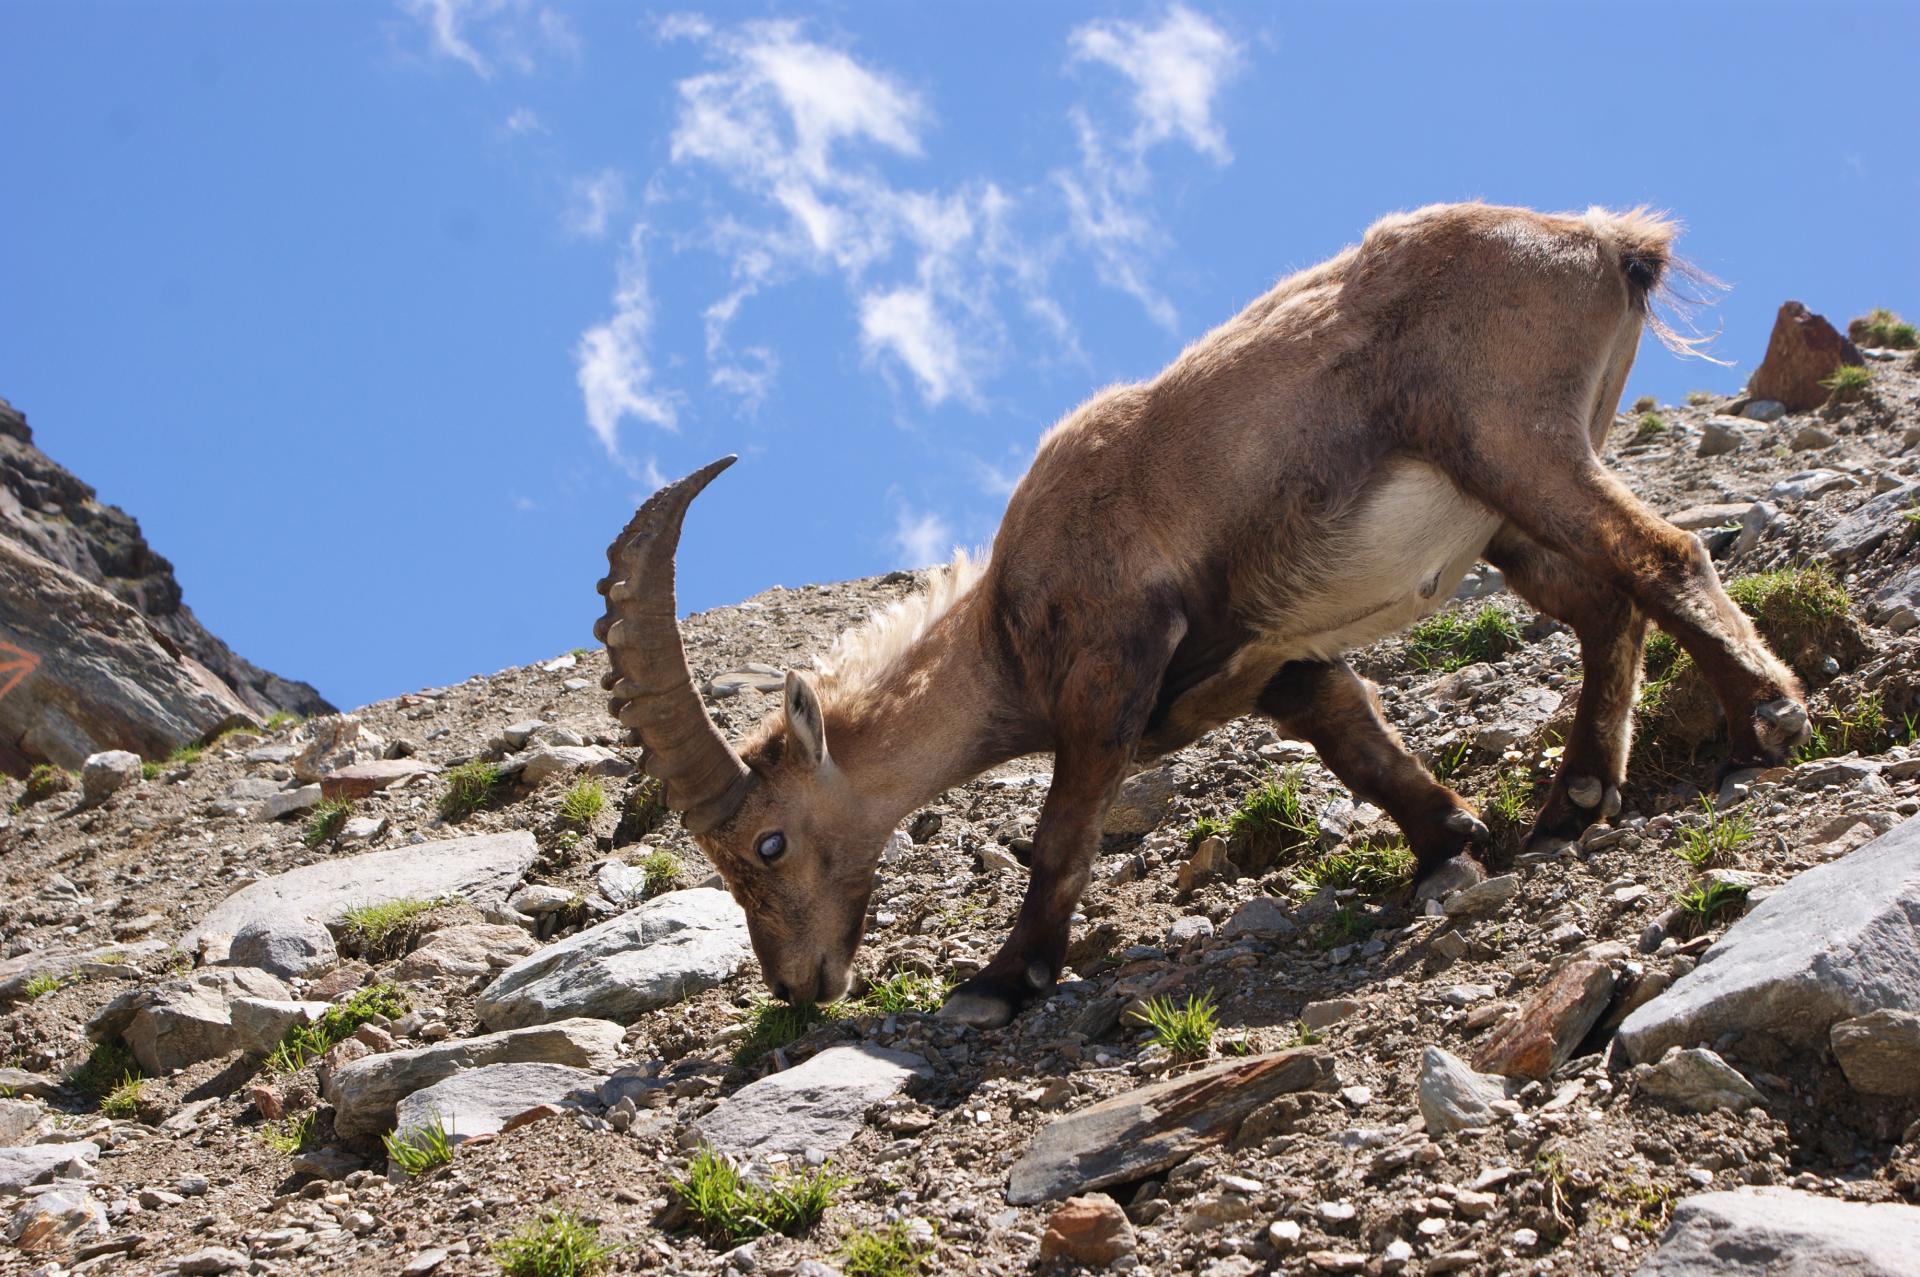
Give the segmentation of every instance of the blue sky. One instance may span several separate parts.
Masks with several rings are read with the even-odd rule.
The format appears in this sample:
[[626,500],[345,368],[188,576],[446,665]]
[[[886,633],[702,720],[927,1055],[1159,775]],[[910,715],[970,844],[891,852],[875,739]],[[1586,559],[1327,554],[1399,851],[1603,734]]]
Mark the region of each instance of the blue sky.
[[1730,369],[1644,349],[1629,394],[1735,389],[1759,355],[1779,301],[1795,296],[1838,321],[1878,303],[1915,312],[1917,171],[1896,119],[1871,108],[1920,80],[1920,21],[1908,4],[949,4],[730,5],[707,10],[532,0],[212,4],[14,1],[1,7],[0,391],[28,414],[44,449],[140,519],[207,625],[247,656],[350,705],[587,644],[605,545],[652,483],[733,450],[743,457],[691,518],[680,570],[683,609],[732,602],[766,587],[872,574],[987,539],[1039,433],[1101,384],[1143,377],[1285,273],[1333,254],[1385,211],[1470,196],[1556,209],[1652,202],[1685,220],[1684,252],[1735,287],[1705,318]]

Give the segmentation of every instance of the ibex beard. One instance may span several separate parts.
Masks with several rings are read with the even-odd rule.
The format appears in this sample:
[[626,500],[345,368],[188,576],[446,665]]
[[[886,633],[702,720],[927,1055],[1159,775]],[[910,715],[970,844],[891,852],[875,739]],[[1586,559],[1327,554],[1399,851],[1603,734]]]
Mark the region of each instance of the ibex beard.
[[1486,826],[1410,754],[1342,655],[1440,608],[1475,561],[1492,562],[1522,599],[1573,628],[1585,667],[1574,721],[1533,835],[1563,839],[1618,811],[1648,621],[1672,634],[1707,676],[1727,716],[1733,764],[1776,761],[1808,735],[1803,690],[1723,591],[1703,546],[1634,498],[1599,460],[1643,329],[1685,347],[1649,310],[1649,297],[1673,271],[1673,223],[1643,210],[1560,215],[1467,203],[1384,218],[1356,246],[1283,282],[1192,345],[1153,381],[1104,389],[1046,434],[983,563],[961,556],[918,595],[838,642],[810,673],[789,673],[781,707],[736,749],[714,728],[690,676],[675,619],[673,559],[687,505],[733,458],[720,460],[654,494],[610,548],[606,614],[595,629],[611,655],[611,710],[645,747],[645,765],[742,904],[768,987],[796,1003],[831,1001],[847,991],[883,842],[902,819],[940,793],[1018,755],[1051,751],[1055,770],[1034,834],[1029,885],[1010,936],[991,961],[950,996],[941,1014],[977,1026],[1001,1025],[1057,980],[1107,809],[1128,771],[1238,716],[1257,713],[1306,742],[1352,792],[1384,808],[1406,834],[1423,892],[1479,880]]

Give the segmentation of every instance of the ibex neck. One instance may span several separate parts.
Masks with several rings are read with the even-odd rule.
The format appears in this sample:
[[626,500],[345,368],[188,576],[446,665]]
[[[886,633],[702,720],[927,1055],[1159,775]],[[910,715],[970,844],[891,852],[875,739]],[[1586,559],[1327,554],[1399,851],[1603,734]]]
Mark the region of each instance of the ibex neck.
[[1028,749],[1011,736],[1002,674],[984,653],[975,597],[964,597],[868,686],[847,690],[825,709],[829,752],[873,811],[895,823],[937,795]]

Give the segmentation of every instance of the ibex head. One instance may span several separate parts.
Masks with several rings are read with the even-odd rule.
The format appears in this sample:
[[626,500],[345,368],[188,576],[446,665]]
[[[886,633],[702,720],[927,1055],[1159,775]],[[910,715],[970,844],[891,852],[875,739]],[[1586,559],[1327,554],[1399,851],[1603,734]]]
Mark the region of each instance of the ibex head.
[[663,488],[647,501],[608,551],[611,571],[598,587],[609,603],[594,632],[607,647],[613,672],[604,680],[612,712],[645,746],[645,772],[663,782],[663,802],[682,815],[688,830],[717,867],[746,913],[753,945],[770,990],[782,999],[805,1003],[832,1001],[846,992],[863,927],[876,862],[892,820],[873,816],[832,760],[819,696],[805,675],[788,673],[781,710],[771,716],[743,757],[719,734],[692,681],[676,620],[674,558],[686,509],[694,497],[736,458],[729,456]]

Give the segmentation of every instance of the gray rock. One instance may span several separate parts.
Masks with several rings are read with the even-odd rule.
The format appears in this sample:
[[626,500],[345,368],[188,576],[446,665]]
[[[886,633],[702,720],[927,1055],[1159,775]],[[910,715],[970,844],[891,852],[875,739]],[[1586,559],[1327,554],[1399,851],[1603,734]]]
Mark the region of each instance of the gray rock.
[[239,1050],[241,1041],[232,1020],[231,1004],[241,996],[280,1002],[289,999],[289,990],[278,978],[252,967],[210,967],[158,985],[130,990],[113,999],[86,1025],[88,1039],[99,1042],[116,1035],[123,1038],[146,1073],[158,1076]]
[[1875,594],[1873,600],[1873,615],[1887,628],[1895,633],[1904,633],[1920,625],[1920,564],[1916,564],[1881,587]]
[[[648,877],[640,867],[615,860],[608,862],[599,869],[595,878],[596,889],[603,898],[619,907],[625,907],[641,903],[645,898]],[[646,855],[646,848],[642,847],[639,854]]]
[[330,1008],[327,1002],[279,1000],[240,996],[229,1004],[229,1015],[238,1049],[257,1056],[267,1055],[279,1045],[288,1031],[298,1025],[310,1024]]
[[1142,771],[1126,780],[1113,804],[1108,809],[1103,828],[1105,834],[1117,836],[1142,836],[1154,830],[1165,818],[1178,789],[1176,774],[1170,766],[1159,766]]
[[92,1167],[100,1152],[99,1146],[89,1141],[64,1141],[14,1147],[0,1148],[0,1196],[15,1196],[27,1187],[59,1177],[90,1179],[93,1173]]
[[395,1129],[402,1132],[425,1127],[437,1117],[454,1143],[499,1131],[508,1120],[541,1104],[578,1107],[593,1103],[605,1073],[552,1063],[502,1063],[462,1071],[400,1099],[395,1110]]
[[923,1057],[864,1044],[831,1047],[798,1066],[749,1083],[698,1120],[695,1128],[703,1141],[742,1160],[764,1161],[769,1155],[781,1153],[796,1157],[807,1154],[829,1155],[849,1142],[863,1126],[868,1109],[898,1093],[912,1078],[932,1073]]
[[1517,875],[1509,874],[1489,878],[1448,895],[1441,906],[1449,917],[1469,916],[1494,910],[1511,898],[1518,891],[1519,879]]
[[228,1247],[207,1246],[192,1252],[175,1261],[175,1270],[184,1277],[214,1277],[222,1273],[245,1271],[250,1267],[251,1261],[248,1255]]
[[1830,1032],[1831,1047],[1852,1088],[1867,1095],[1920,1096],[1920,1013],[1887,1008],[1834,1024]]
[[1216,933],[1212,920],[1203,915],[1188,915],[1177,919],[1170,925],[1166,934],[1166,941],[1169,947],[1179,949],[1191,943],[1210,938]]
[[537,917],[578,907],[582,899],[574,892],[545,884],[529,884],[514,892],[507,900],[508,908],[518,913],[533,917]]
[[1822,540],[1821,550],[1835,561],[1845,561],[1867,554],[1888,537],[1907,528],[1906,515],[1920,506],[1920,483],[1908,482],[1872,498],[1834,526]]
[[268,823],[312,808],[322,802],[323,792],[319,784],[309,784],[280,790],[257,802],[250,810],[250,817],[257,822]]
[[47,1127],[47,1111],[45,1107],[29,1099],[11,1098],[0,1098],[0,1147],[14,1147],[33,1143]]
[[1777,400],[1767,399],[1752,399],[1742,408],[1740,415],[1745,418],[1764,423],[1771,423],[1780,419],[1786,415],[1787,411],[1785,404]]
[[254,882],[227,898],[181,941],[181,947],[192,951],[203,940],[222,953],[234,935],[250,921],[294,916],[338,926],[350,908],[405,899],[459,898],[483,910],[500,907],[539,853],[532,833],[517,831],[438,841],[330,859]]
[[584,771],[594,775],[614,777],[626,775],[632,770],[632,764],[614,751],[600,746],[582,745],[539,745],[502,760],[498,767],[503,776],[517,776],[527,784],[537,784],[555,776],[565,776]]
[[1733,548],[1734,555],[1744,555],[1756,548],[1766,533],[1780,519],[1780,512],[1777,506],[1769,502],[1755,502],[1742,518],[1740,531],[1736,538]]
[[1722,503],[1691,507],[1667,516],[1668,522],[1685,531],[1699,531],[1738,524],[1751,506],[1750,502]]
[[1510,1084],[1507,1079],[1478,1073],[1457,1057],[1436,1046],[1428,1045],[1423,1054],[1419,1085],[1419,1107],[1429,1131],[1449,1133],[1486,1127],[1498,1119],[1491,1105],[1508,1097]]
[[513,723],[503,729],[498,743],[510,750],[523,749],[535,732],[549,725],[542,720],[533,719]]
[[1816,469],[1796,473],[1776,482],[1769,491],[1769,497],[1775,501],[1801,502],[1834,491],[1859,487],[1858,481],[1848,474],[1828,469]]
[[39,1252],[62,1248],[109,1231],[105,1207],[80,1186],[64,1185],[31,1197],[16,1211],[8,1223],[7,1239],[23,1252]]
[[1854,852],[1796,876],[1737,922],[1672,987],[1626,1017],[1617,1038],[1635,1062],[1658,1060],[1671,1047],[1713,1042],[1729,1032],[1759,1032],[1810,1050],[1824,1049],[1832,1024],[1883,1008],[1904,1009],[1920,1006],[1920,820],[1908,820]]
[[1898,1204],[1846,1202],[1782,1187],[1748,1187],[1681,1199],[1656,1253],[1637,1270],[1636,1277],[1849,1277],[1912,1277],[1920,1250],[1920,1208]]
[[1122,1093],[1054,1120],[1041,1131],[1010,1173],[1007,1201],[1016,1206],[1066,1198],[1092,1189],[1140,1179],[1175,1165],[1203,1149],[1224,1142],[1236,1135],[1249,1115],[1284,1094],[1332,1086],[1334,1059],[1306,1049],[1295,1049],[1239,1059]]
[[1818,425],[1809,423],[1800,427],[1791,438],[1789,446],[1792,450],[1811,450],[1831,447],[1838,441],[1835,435]]
[[1738,417],[1715,416],[1710,418],[1703,427],[1700,441],[1696,449],[1696,457],[1709,458],[1730,453],[1741,447],[1751,434],[1755,433],[1752,427]]
[[124,750],[110,750],[92,754],[86,758],[81,768],[81,787],[84,801],[90,805],[102,802],[122,789],[138,783],[142,778],[142,760],[137,754]]
[[482,993],[477,1011],[488,1028],[509,1028],[583,1014],[630,1023],[646,1012],[676,1002],[730,979],[751,956],[744,914],[728,893],[704,887],[664,894],[624,914],[563,939],[508,968]]
[[1272,897],[1263,895],[1250,898],[1242,903],[1224,925],[1224,934],[1228,937],[1250,936],[1261,937],[1283,937],[1295,934],[1298,928],[1282,905]]
[[59,1081],[49,1076],[10,1066],[0,1066],[0,1090],[9,1095],[34,1098],[52,1098],[58,1095],[61,1089]]
[[496,1064],[521,1063],[561,1064],[604,1073],[610,1071],[618,1060],[623,1027],[604,1020],[578,1018],[407,1050],[381,1053],[353,1061],[333,1070],[326,1080],[325,1096],[336,1108],[335,1131],[344,1141],[377,1134],[393,1124],[396,1106],[403,1098],[465,1070]]
[[295,779],[300,782],[317,784],[329,773],[358,764],[376,761],[382,757],[385,742],[352,715],[336,714],[310,718],[300,729],[307,742],[291,763]]
[[102,964],[125,964],[128,970],[137,970],[141,961],[165,952],[169,946],[160,941],[139,941],[125,944],[113,944],[80,948],[61,948],[31,951],[0,961],[0,1003],[9,1003],[23,997],[28,985],[42,978],[66,979],[86,967]]
[[1670,1050],[1656,1063],[1639,1065],[1633,1071],[1634,1082],[1640,1093],[1671,1102],[1695,1112],[1706,1112],[1718,1109],[1739,1109],[1761,1102],[1763,1098],[1748,1080],[1716,1053],[1705,1048],[1685,1049],[1676,1047]]
[[338,962],[339,956],[332,934],[325,926],[309,918],[294,913],[274,918],[256,917],[245,923],[234,936],[226,960],[230,965],[254,967],[283,978],[306,977],[329,970]]
[[1523,740],[1528,739],[1556,713],[1562,701],[1561,693],[1548,688],[1524,685],[1515,688],[1497,702],[1480,710],[1485,718],[1472,731],[1474,745],[1484,751],[1495,755]]
[[0,755],[13,771],[42,760],[75,770],[91,755],[107,750],[127,750],[157,758],[229,727],[253,722],[249,709],[220,678],[164,638],[148,618],[100,586],[24,548],[19,542],[0,536],[0,642],[25,655],[11,658],[16,668],[5,677],[10,689],[0,702]]
[[402,981],[441,978],[468,979],[502,969],[537,950],[538,943],[520,926],[500,924],[466,924],[441,929],[429,934],[424,941],[402,960],[396,974]]

